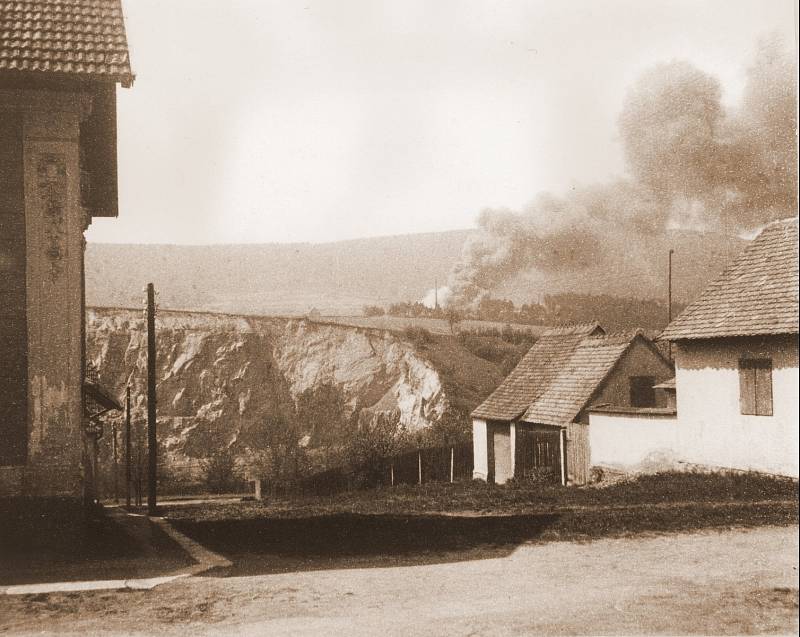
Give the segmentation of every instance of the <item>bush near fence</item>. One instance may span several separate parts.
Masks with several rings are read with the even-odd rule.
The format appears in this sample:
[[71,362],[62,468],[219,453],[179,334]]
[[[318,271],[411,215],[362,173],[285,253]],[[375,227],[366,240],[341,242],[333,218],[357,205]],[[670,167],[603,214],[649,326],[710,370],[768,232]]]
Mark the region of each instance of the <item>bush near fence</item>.
[[[292,483],[273,481],[266,479],[262,481],[262,495],[270,498],[282,499],[297,496],[326,496],[349,491],[397,485],[413,485],[421,483],[449,482],[451,478],[455,482],[472,480],[473,466],[473,447],[471,442],[445,446],[420,448],[385,458],[384,467],[377,479],[365,480],[365,472],[363,467],[336,467],[301,478]],[[158,489],[159,495],[198,495],[217,492],[208,483],[202,471],[204,464],[198,459],[178,467],[160,466]],[[110,464],[101,475],[101,490],[104,497],[125,498],[124,466],[120,462],[116,468],[118,473],[116,494],[113,479],[114,466]],[[239,467],[233,483],[222,491],[245,493],[253,488],[244,478],[245,468]],[[142,494],[146,494],[146,472],[142,472],[140,486]],[[134,465],[132,495],[135,499],[137,470]]]
[[[381,486],[406,485],[435,482],[463,481],[472,479],[473,463],[473,447],[471,442],[453,445],[418,449],[386,458],[384,475],[379,476],[378,480],[368,484],[357,478],[362,475],[358,468],[335,468],[306,477],[298,482],[296,490],[301,495],[325,496],[361,488],[372,488]],[[265,485],[265,493],[273,497],[291,496],[287,489],[281,489],[279,485]]]

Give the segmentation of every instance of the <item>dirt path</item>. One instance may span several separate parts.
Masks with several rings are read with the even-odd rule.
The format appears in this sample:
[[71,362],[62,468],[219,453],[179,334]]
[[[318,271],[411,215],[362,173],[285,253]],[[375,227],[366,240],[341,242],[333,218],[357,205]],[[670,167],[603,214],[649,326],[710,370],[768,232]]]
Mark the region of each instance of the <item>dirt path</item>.
[[615,634],[732,634],[797,632],[798,528],[794,526],[602,540],[586,543],[559,542],[522,546],[503,558],[403,567],[298,572],[240,577],[201,577],[171,584],[146,592],[77,594],[0,600],[0,633],[119,634],[268,635],[420,635]]

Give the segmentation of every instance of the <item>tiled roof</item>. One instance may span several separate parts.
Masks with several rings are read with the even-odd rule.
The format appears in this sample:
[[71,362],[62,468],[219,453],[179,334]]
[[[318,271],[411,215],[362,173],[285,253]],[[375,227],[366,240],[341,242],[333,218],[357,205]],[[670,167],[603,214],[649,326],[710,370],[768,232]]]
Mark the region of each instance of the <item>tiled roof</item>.
[[596,333],[604,333],[604,331],[598,322],[593,322],[569,324],[552,327],[546,330],[542,335],[545,336],[587,336]]
[[546,387],[531,404],[522,417],[522,421],[553,425],[562,425],[573,420],[583,408],[594,392],[629,346],[637,334],[585,337],[575,349],[567,361],[556,369],[556,373]]
[[17,72],[56,74],[88,79],[118,81],[127,86],[134,80],[130,65],[121,0],[0,0],[0,73]]
[[769,224],[720,277],[715,281],[665,329],[660,338],[668,340],[693,339],[761,335],[798,334],[798,219],[795,218]]
[[472,414],[474,418],[509,421],[517,419],[544,424],[563,424],[570,421],[579,413],[601,382],[639,333],[619,335],[605,335],[596,323],[573,331],[558,328],[545,333],[534,345],[506,379]]
[[104,409],[111,410],[122,411],[123,407],[116,398],[115,398],[104,388],[96,382],[87,381],[84,382],[84,390],[87,396]]
[[475,418],[494,420],[514,420],[525,412],[538,395],[549,383],[559,367],[567,361],[584,336],[545,336],[538,340],[509,375],[500,385],[472,414]]

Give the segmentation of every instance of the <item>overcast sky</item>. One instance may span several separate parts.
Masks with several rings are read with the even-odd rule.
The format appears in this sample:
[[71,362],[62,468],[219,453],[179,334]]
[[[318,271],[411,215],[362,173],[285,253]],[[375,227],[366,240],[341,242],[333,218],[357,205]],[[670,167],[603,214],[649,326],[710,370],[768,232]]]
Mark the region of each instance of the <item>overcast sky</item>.
[[137,79],[132,89],[118,89],[120,189],[120,218],[95,220],[87,235],[90,241],[168,243],[309,242],[473,227],[478,212],[487,206],[519,208],[543,190],[561,193],[575,184],[605,180],[624,171],[615,123],[626,89],[642,70],[661,60],[687,59],[721,79],[726,105],[735,105],[758,37],[778,30],[790,45],[796,41],[794,4],[787,0],[706,0],[436,1],[124,0],[132,63]]

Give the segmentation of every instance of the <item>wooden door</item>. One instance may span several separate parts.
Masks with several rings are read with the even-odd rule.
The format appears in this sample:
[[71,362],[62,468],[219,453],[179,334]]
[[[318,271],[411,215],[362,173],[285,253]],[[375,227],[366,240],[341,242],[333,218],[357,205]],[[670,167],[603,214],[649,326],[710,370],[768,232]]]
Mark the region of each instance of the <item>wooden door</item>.
[[516,476],[522,479],[534,479],[546,482],[561,483],[561,434],[559,429],[548,431],[529,429],[517,426],[517,449]]

